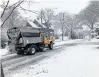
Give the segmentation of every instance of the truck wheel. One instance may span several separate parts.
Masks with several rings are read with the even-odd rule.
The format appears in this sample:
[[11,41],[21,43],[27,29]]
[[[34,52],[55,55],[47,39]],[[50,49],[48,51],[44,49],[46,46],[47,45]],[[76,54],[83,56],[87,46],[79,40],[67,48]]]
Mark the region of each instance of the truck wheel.
[[30,48],[30,54],[33,55],[35,54],[36,50],[36,46],[34,45],[33,44]]
[[48,46],[51,51],[53,48],[53,43],[51,42]]

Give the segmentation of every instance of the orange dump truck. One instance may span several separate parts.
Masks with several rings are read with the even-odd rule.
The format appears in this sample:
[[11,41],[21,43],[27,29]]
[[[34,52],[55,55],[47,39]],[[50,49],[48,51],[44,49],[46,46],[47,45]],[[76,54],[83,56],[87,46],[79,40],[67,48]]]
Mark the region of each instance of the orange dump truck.
[[39,28],[39,29],[32,28],[28,28],[22,27],[23,28],[19,27],[21,28],[15,27],[12,28],[7,31],[7,34],[9,39],[8,44],[10,45],[14,45],[15,49],[15,50],[17,53],[18,54],[35,54],[36,51],[43,51],[45,47],[48,47],[51,51],[53,49],[54,39],[54,30],[52,29],[50,29],[50,35],[49,37],[46,27],[45,29],[43,28],[44,29]]

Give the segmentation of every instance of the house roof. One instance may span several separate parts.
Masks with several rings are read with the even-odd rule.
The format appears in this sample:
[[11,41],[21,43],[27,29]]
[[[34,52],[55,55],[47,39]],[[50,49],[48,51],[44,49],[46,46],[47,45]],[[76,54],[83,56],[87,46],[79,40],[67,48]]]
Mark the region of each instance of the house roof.
[[28,27],[38,28],[42,28],[40,27],[32,22],[33,21],[28,21],[27,24]]
[[47,27],[43,24],[39,22],[41,21],[35,20],[33,21],[38,25],[43,28],[45,28]]
[[[43,24],[41,24],[38,20],[30,21],[32,20],[28,21],[27,20],[27,25],[25,26],[30,27],[40,29],[40,27],[43,31],[44,28],[44,31],[47,27]],[[51,27],[49,27],[49,29],[54,29]]]

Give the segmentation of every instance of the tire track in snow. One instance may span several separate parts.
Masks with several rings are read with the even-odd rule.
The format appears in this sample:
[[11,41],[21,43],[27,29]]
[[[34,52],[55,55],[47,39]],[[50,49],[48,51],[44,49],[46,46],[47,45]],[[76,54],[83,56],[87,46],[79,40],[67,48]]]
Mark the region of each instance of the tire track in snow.
[[[43,59],[48,58],[50,56],[53,55],[53,51],[52,52],[46,52],[47,53],[42,54],[35,57],[33,56],[29,57],[28,59],[18,62],[17,63],[13,64],[12,63],[9,66],[4,67],[4,70],[6,74],[12,73],[13,70],[17,70],[18,69],[26,67],[27,65],[30,65],[35,63],[37,63],[43,60]],[[62,50],[59,48],[59,50]],[[55,51],[57,51],[56,49]],[[55,52],[56,53],[56,52]],[[57,53],[58,53],[58,52]]]
[[7,59],[4,59],[3,64],[4,69],[6,74],[10,73],[14,70],[21,69],[19,68],[24,68],[25,66],[39,62],[44,59],[49,57],[50,56],[55,54],[56,53],[61,52],[61,49],[65,47],[64,46],[66,47],[71,46],[78,45],[78,43],[75,43],[71,44],[65,44],[60,46],[56,46],[54,50],[53,48],[53,51],[47,50],[47,52],[39,52],[34,55],[28,56],[20,56],[18,54],[16,58],[16,55],[14,55],[12,60],[11,57],[13,56],[7,57],[10,59],[5,58]]

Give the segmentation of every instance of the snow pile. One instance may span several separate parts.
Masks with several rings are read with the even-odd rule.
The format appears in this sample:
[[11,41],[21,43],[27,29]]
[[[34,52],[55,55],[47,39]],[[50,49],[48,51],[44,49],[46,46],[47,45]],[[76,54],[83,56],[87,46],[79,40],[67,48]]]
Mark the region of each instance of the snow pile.
[[87,43],[93,42],[98,43],[99,43],[99,39],[94,38],[92,39],[85,39],[84,42]]
[[91,38],[91,42],[99,42],[99,39],[94,39],[96,38],[92,39]]
[[8,47],[7,47],[3,49],[0,49],[0,56],[5,55],[9,52]]

